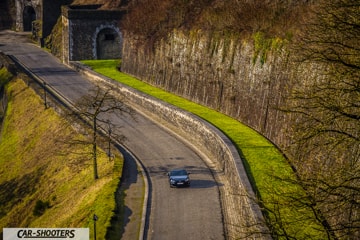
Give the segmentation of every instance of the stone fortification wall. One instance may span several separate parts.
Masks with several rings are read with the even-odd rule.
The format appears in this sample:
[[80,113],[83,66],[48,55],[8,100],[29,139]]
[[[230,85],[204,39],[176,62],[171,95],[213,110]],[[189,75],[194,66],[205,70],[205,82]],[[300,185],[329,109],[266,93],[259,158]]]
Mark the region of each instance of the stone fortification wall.
[[[247,175],[242,161],[237,150],[230,140],[219,130],[210,124],[196,116],[171,105],[109,79],[92,71],[88,68],[78,63],[72,62],[72,67],[81,72],[94,81],[98,81],[103,85],[116,85],[116,90],[122,95],[124,95],[133,106],[182,137],[206,156],[205,159],[220,183],[219,187],[223,205],[223,211],[226,231],[227,229],[227,235],[239,236],[240,233],[249,234],[248,230],[259,233],[258,239],[266,239],[263,234],[266,230],[264,221],[259,207],[254,200],[255,196]],[[237,194],[230,194],[235,192]]]
[[[70,61],[74,61],[88,59],[100,59],[100,55],[105,51],[109,58],[121,58],[121,47],[123,39],[119,27],[119,22],[122,13],[121,11],[101,10],[96,10],[101,5],[86,5],[84,6],[67,6],[62,7],[63,37],[63,61],[66,63]],[[113,33],[112,38],[108,41],[104,40],[100,42],[102,36],[111,35],[106,33],[100,34],[103,29]],[[112,42],[112,45],[106,46],[106,42]],[[115,49],[105,49],[110,47],[111,46]]]
[[[40,0],[29,0],[31,1],[24,0],[17,0],[16,2],[15,0],[16,14],[16,27],[15,25],[16,30],[21,31],[28,31],[31,29],[25,29],[31,26],[31,22],[26,22],[30,20],[32,21],[35,20],[43,20],[42,17],[42,1]],[[34,11],[34,16],[30,16],[28,15],[24,20],[24,11],[26,8],[31,9]]]
[[287,120],[285,116],[279,109],[283,104],[291,87],[291,76],[296,70],[289,59],[289,54],[279,39],[274,39],[269,46],[265,44],[266,40],[260,37],[244,41],[240,36],[232,35],[221,35],[196,31],[185,33],[181,31],[175,31],[165,39],[149,47],[142,38],[125,34],[121,70],[149,83],[226,114],[253,128],[281,147],[285,140],[284,130],[287,126]]
[[[15,30],[22,31],[31,31],[40,31],[36,33],[40,39],[42,44],[44,40],[50,34],[59,17],[61,12],[60,10],[62,5],[66,5],[70,4],[73,0],[16,0],[15,3],[8,2],[6,6],[10,8],[8,14],[14,15],[11,17],[14,18],[16,22]],[[32,23],[29,21],[33,21],[36,20],[40,22],[39,26],[42,27],[39,29],[31,29]],[[23,14],[30,10],[25,11],[26,8],[34,10],[34,16],[29,16],[25,17]],[[10,9],[14,7],[14,10]],[[14,13],[11,11],[17,11]]]

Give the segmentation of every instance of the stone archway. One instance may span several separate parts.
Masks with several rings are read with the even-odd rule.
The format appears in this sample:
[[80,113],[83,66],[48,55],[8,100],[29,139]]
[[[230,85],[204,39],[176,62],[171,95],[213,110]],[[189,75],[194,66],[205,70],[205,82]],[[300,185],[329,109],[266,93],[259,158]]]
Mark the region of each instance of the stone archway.
[[116,59],[121,58],[121,38],[120,33],[111,28],[105,28],[101,30],[97,33],[96,40],[96,59]]
[[32,31],[32,23],[35,19],[36,21],[36,13],[33,7],[31,6],[25,6],[23,12],[23,31]]

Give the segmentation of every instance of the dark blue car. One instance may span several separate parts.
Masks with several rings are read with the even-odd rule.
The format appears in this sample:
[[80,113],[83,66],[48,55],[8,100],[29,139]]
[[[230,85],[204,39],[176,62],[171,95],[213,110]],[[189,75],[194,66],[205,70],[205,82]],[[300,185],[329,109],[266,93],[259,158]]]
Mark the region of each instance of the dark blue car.
[[168,171],[168,175],[170,187],[188,187],[190,186],[190,182],[189,173],[184,169],[175,169],[169,172]]

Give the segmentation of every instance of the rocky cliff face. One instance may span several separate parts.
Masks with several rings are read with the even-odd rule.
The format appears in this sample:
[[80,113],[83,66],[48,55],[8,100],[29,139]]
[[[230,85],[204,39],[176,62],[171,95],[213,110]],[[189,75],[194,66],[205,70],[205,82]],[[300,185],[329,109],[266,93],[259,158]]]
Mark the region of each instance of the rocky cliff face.
[[197,31],[185,33],[181,31],[173,31],[166,40],[156,43],[152,49],[139,37],[126,34],[124,39],[122,71],[129,73],[151,84],[162,88],[193,101],[217,110],[233,117],[255,129],[278,145],[282,145],[285,141],[283,133],[287,125],[287,120],[283,112],[278,110],[283,104],[291,88],[291,76],[295,71],[290,64],[288,52],[281,45],[279,40],[273,40],[267,43],[260,37],[251,39],[247,41],[241,40],[239,36],[229,35],[219,35]]

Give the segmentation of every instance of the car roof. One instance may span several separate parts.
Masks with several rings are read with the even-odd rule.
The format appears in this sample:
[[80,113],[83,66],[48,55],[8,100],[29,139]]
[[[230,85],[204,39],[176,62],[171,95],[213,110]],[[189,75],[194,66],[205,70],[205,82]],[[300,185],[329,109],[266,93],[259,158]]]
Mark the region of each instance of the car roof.
[[179,169],[173,169],[169,172],[171,173],[180,172],[186,172],[187,173],[186,169],[182,168],[177,168]]
[[178,169],[173,169],[169,172],[178,171],[186,171],[186,169],[184,168],[176,168]]

